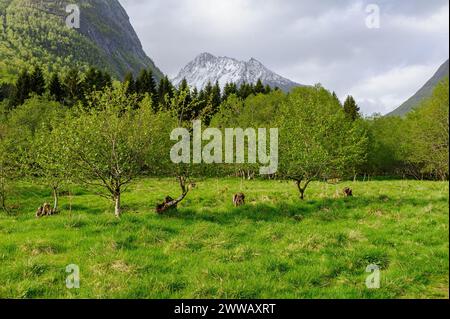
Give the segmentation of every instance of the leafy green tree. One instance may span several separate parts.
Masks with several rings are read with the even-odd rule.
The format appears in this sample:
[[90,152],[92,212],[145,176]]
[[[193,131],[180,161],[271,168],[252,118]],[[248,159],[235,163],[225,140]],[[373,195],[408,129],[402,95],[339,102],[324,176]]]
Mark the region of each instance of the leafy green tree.
[[63,113],[63,109],[59,103],[47,100],[45,97],[37,96],[33,96],[22,105],[17,108],[10,113],[8,122],[9,126],[19,131],[18,135],[26,131],[33,135],[39,130],[43,129],[44,125],[49,131],[57,120],[59,116]]
[[75,179],[87,185],[98,186],[107,192],[102,194],[114,202],[116,217],[121,216],[121,199],[122,193],[126,188],[143,170],[148,159],[153,153],[158,154],[157,148],[152,146],[157,144],[160,137],[157,130],[161,131],[161,126],[154,125],[156,116],[151,109],[133,109],[137,103],[135,95],[128,95],[124,86],[114,89],[108,88],[103,92],[97,92],[91,98],[97,107],[88,111],[82,111],[66,123],[57,129],[68,150]]
[[377,116],[372,118],[367,119],[364,123],[366,127],[368,135],[368,146],[367,161],[362,169],[364,174],[381,176],[382,175],[395,175],[410,174],[411,172],[405,160],[405,150],[404,139],[406,132],[405,122],[400,117],[387,117]]
[[407,129],[404,139],[406,143],[406,161],[418,168],[421,175],[425,174],[438,179],[444,180],[448,179],[449,173],[449,82],[447,78],[436,87],[432,96],[423,102],[421,106],[415,111],[408,115],[406,119],[406,125]]
[[328,91],[320,87],[312,88],[298,88],[294,90],[280,108],[280,115],[277,121],[280,129],[280,151],[279,155],[280,161],[279,175],[295,181],[300,194],[300,198],[304,199],[305,192],[310,183],[317,179],[329,178],[343,176],[351,171],[365,159],[366,146],[367,140],[366,135],[362,127],[356,123],[348,119],[340,106]]
[[9,138],[15,142],[8,144],[8,152],[10,155],[10,160],[15,163],[16,167],[23,175],[23,177],[31,177],[34,181],[38,176],[42,182],[52,188],[55,198],[55,207],[57,210],[57,191],[61,182],[61,176],[68,172],[60,162],[63,157],[63,153],[59,145],[59,141],[49,134],[60,122],[64,123],[64,119],[65,110],[58,102],[50,101],[40,96],[33,96],[22,105],[11,112],[9,121],[10,131]]
[[14,175],[14,170],[12,169],[11,162],[8,157],[9,154],[6,141],[7,137],[6,138],[7,132],[7,126],[0,124],[0,207],[4,212],[9,213],[9,210],[7,204],[8,186],[9,182],[13,179]]
[[2,195],[3,203],[6,199],[5,190],[9,180],[29,177],[36,178],[36,150],[33,143],[36,135],[41,132],[49,132],[53,126],[59,122],[60,116],[63,111],[58,103],[49,101],[43,97],[34,95],[23,104],[12,110],[8,117],[8,123],[0,125],[1,131],[0,147],[1,149],[0,167]]
[[336,92],[333,91],[332,94],[333,98],[337,101],[335,102],[338,102],[341,106],[342,104],[339,98],[336,93]]

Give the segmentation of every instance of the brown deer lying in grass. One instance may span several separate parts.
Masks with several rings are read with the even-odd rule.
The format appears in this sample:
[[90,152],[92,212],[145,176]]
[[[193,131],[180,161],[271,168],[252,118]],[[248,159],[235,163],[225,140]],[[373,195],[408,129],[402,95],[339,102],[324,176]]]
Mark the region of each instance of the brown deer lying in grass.
[[344,196],[347,197],[353,197],[353,191],[352,189],[347,187],[347,189],[346,187],[343,191]]
[[242,193],[237,193],[239,194],[235,194],[233,198],[233,203],[235,207],[237,207],[245,205],[245,195]]

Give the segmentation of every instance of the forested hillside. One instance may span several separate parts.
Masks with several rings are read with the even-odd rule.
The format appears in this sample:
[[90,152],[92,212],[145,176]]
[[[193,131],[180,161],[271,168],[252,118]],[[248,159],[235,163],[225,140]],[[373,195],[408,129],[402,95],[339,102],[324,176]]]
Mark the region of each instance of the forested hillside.
[[65,25],[67,1],[9,0],[0,0],[0,81],[9,81],[14,79],[20,69],[31,66],[39,65],[50,71],[59,70],[67,70],[74,67],[85,68],[89,65],[107,71],[117,78],[121,78],[129,71],[137,74],[141,69],[148,68],[152,70],[156,78],[161,78],[162,74],[150,58],[146,56],[139,40],[129,21],[128,15],[117,0],[110,1],[102,0],[86,0],[80,1],[80,29],[70,29]]

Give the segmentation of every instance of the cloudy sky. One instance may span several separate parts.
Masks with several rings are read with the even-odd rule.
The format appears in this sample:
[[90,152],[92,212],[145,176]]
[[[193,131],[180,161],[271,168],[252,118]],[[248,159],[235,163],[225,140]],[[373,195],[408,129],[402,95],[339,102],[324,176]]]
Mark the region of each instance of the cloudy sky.
[[[415,93],[435,72],[449,56],[449,0],[367,0],[148,0],[119,0],[127,11],[147,53],[165,73],[172,77],[186,64],[201,52],[209,52],[215,55],[247,60],[254,57],[277,73],[299,83],[306,84],[320,83],[330,90],[336,91],[342,99],[349,94],[355,96],[365,114],[386,113],[394,109]],[[368,28],[374,17],[371,4],[376,4],[380,10],[379,28]]]

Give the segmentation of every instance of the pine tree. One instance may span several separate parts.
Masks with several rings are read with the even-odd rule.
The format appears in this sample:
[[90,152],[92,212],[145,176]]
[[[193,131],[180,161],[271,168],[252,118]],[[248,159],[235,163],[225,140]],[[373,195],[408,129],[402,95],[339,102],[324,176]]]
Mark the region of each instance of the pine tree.
[[99,91],[103,91],[104,87],[111,86],[111,77],[107,72],[103,72],[93,67],[91,67],[85,75],[83,83],[83,86],[87,93],[88,92]]
[[30,96],[31,92],[30,88],[31,86],[31,77],[27,70],[22,70],[19,74],[19,75],[14,88],[14,91],[11,103],[13,107],[19,106],[19,105],[23,104],[26,99]]
[[160,83],[158,89],[158,96],[159,104],[160,108],[168,110],[169,106],[169,101],[174,95],[174,88],[167,75],[160,80]]
[[214,114],[219,110],[222,99],[221,90],[218,80],[212,89],[211,94],[211,102]]
[[140,73],[136,81],[136,89],[137,93],[144,95],[144,94],[148,94],[153,97],[156,95],[156,84],[154,79],[152,70],[147,70],[143,69]]
[[253,95],[254,89],[254,88],[252,84],[249,84],[245,82],[240,86],[239,90],[239,94],[238,92],[239,97],[243,100],[247,99],[252,93]]
[[71,68],[65,76],[63,81],[64,85],[64,91],[65,101],[70,105],[74,105],[78,100],[83,100],[84,96],[83,82],[81,78],[79,70],[76,68]]
[[136,93],[136,83],[134,79],[133,75],[131,72],[127,72],[124,78],[123,83],[127,87],[126,92],[127,94],[131,94]]
[[348,96],[344,104],[343,109],[344,107],[344,112],[346,113],[348,117],[354,121],[362,116],[360,114],[360,109],[352,96]]
[[[176,107],[180,107],[177,111],[178,117],[179,118],[184,121],[190,121],[194,120],[196,116],[195,103],[192,97],[191,90],[186,80],[187,79],[183,79],[178,89],[177,93],[179,96],[180,104]],[[181,97],[183,99],[181,102]]]
[[231,95],[237,95],[238,91],[237,86],[235,83],[227,83],[224,88],[223,97],[222,96],[222,101],[226,101]]
[[254,93],[255,95],[260,94],[265,94],[265,88],[263,84],[261,79],[258,79],[258,80],[254,88]]
[[41,68],[38,66],[36,66],[30,76],[30,91],[35,93],[38,95],[42,95],[45,91],[45,85],[46,85],[43,72]]
[[208,82],[204,88],[205,98],[209,98],[212,94],[213,87],[212,86],[211,82]]
[[10,98],[14,89],[14,87],[10,84],[4,83],[0,83],[0,101],[4,100],[5,99]]
[[194,103],[194,112],[197,119],[203,112],[206,107],[208,102],[207,94],[206,94],[204,89],[203,89],[199,91],[196,101]]
[[192,99],[194,100],[198,98],[199,94],[197,87],[194,87],[191,94]]
[[63,99],[64,95],[64,91],[58,75],[57,73],[53,73],[48,86],[48,90],[51,97],[56,101],[61,102]]
[[112,85],[112,78],[110,74],[106,71],[100,73],[102,74],[101,80],[101,84],[102,90],[106,88],[107,87],[111,87]]

